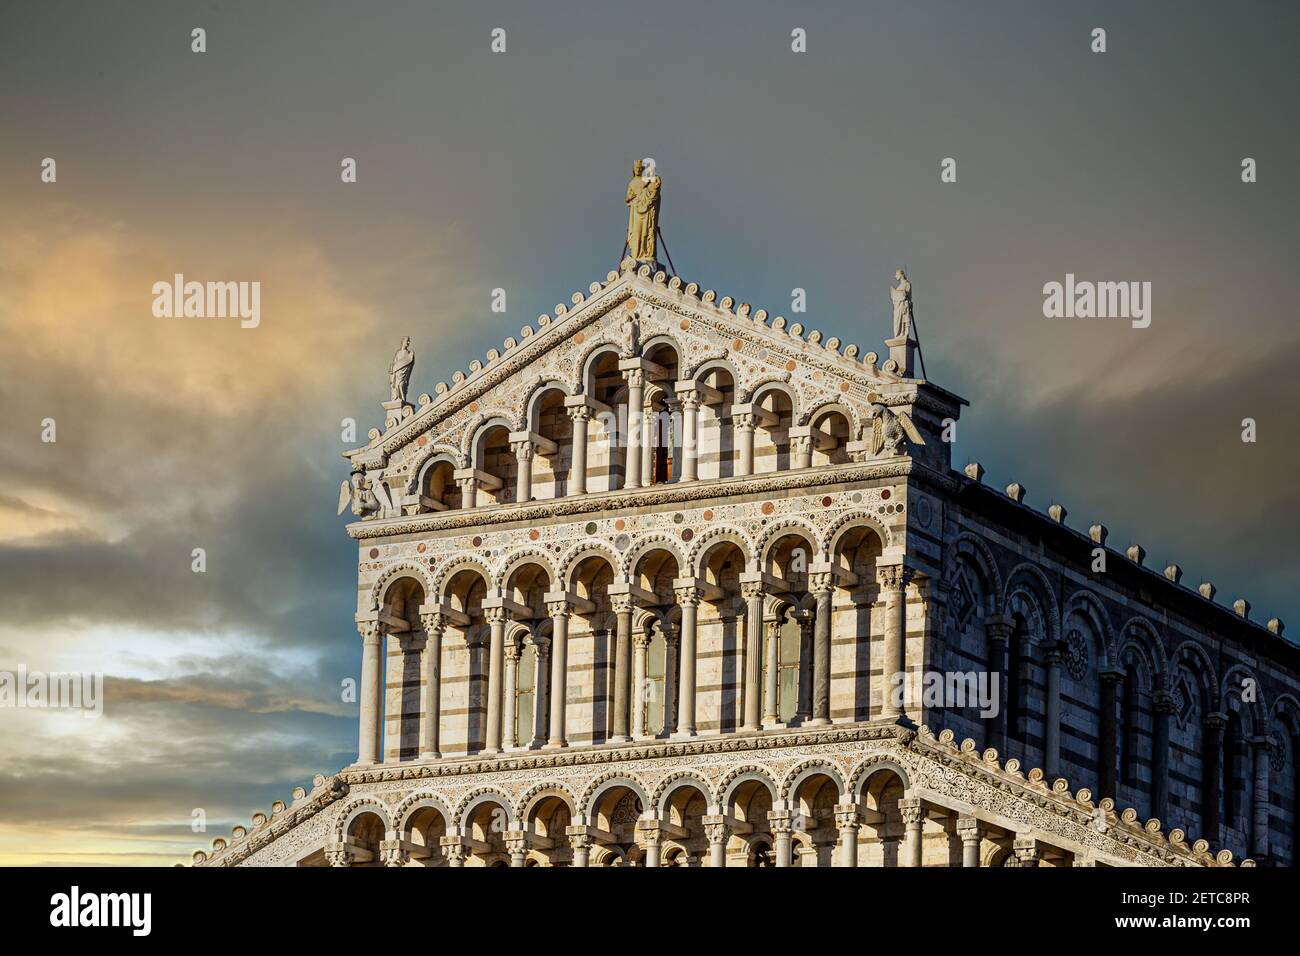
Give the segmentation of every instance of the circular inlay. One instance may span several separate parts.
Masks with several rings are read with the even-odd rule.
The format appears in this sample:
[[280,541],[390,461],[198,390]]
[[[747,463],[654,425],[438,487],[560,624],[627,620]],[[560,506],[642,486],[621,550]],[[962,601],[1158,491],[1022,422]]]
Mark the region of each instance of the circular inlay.
[[592,535],[596,534],[597,526],[595,522],[588,522],[585,527],[585,531],[587,535]]
[[714,516],[714,512],[711,510],[705,510],[703,513],[703,519],[706,521],[711,521]]
[[1065,643],[1065,668],[1073,679],[1080,680],[1084,677],[1087,671],[1089,659],[1087,644],[1082,632],[1077,629],[1072,629],[1067,635]]
[[627,301],[625,307],[628,311],[632,311],[636,309],[638,305],[637,299],[633,298]]
[[424,543],[422,543],[417,546],[417,553],[423,554],[427,549],[427,545]]
[[617,537],[615,541],[615,546],[618,551],[626,551],[630,545],[630,536],[623,534]]
[[860,503],[862,500],[862,496],[860,492],[856,492],[852,494],[851,499],[854,503]]
[[417,442],[419,446],[424,446],[428,444],[428,436],[423,435],[419,437],[418,442]]
[[687,319],[682,319],[679,326],[681,330],[686,331],[690,326],[690,321]]
[[833,500],[831,496],[824,496],[822,499],[822,503],[823,507],[829,507],[832,503]]
[[685,542],[689,542],[694,536],[692,529],[686,528],[681,531],[681,539]]
[[472,544],[474,547],[478,547],[482,545],[483,540],[481,536],[475,536],[472,540]]
[[786,364],[786,370],[792,372],[796,369],[797,363],[793,360],[789,360]]
[[624,519],[618,519],[615,523],[615,529],[621,531],[625,529],[626,525]]
[[478,404],[475,400],[475,402],[470,402],[469,409],[471,413],[477,412],[478,408]]
[[847,393],[850,389],[850,384],[847,382],[840,382],[840,388],[841,392]]
[[888,500],[891,495],[890,489],[884,489],[881,493],[882,500]]
[[539,539],[540,535],[539,530],[534,529],[529,532],[529,541],[535,541]]
[[681,524],[684,520],[684,514],[679,512],[674,514],[672,519],[675,524]]
[[579,330],[573,337],[574,343],[581,344],[585,339],[585,334]]
[[771,501],[763,503],[761,510],[764,515],[770,515],[774,513],[775,507]]
[[733,341],[733,350],[740,351],[743,347],[743,341],[738,338]]
[[371,548],[369,552],[369,556],[372,560],[379,556],[379,550],[376,548]]

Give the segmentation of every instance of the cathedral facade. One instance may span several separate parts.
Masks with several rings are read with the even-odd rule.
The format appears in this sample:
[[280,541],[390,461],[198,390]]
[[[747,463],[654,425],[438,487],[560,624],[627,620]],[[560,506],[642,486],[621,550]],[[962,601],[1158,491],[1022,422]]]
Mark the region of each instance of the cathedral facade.
[[632,259],[411,404],[405,394],[414,358],[406,342],[394,363],[385,426],[347,455],[354,478],[341,492],[358,552],[356,619],[361,657],[359,759],[194,855],[202,865],[477,866],[1215,866],[1293,861],[1300,659],[1276,620],[1255,624],[1245,603],[1217,604],[1212,586],[1186,587],[1177,568],[1149,569],[1140,547],[1113,548],[1102,525],[1072,528],[1062,507],[1032,508],[1022,487],[990,488],[979,465],[951,468],[951,436],[965,400],[918,376],[906,276],[894,290],[894,334],[883,357],[671,277],[655,261]]

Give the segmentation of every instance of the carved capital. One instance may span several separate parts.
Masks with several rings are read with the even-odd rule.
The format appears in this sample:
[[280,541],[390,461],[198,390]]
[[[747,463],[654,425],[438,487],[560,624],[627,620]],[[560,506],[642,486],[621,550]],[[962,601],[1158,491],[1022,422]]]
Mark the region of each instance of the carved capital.
[[362,622],[357,625],[359,633],[362,639],[363,645],[379,645],[382,635],[382,626],[377,622]]
[[722,816],[708,816],[703,818],[702,823],[710,844],[715,845],[725,843],[730,837],[730,826]]
[[911,571],[902,564],[894,565],[884,565],[877,568],[877,579],[880,589],[884,591],[901,591],[911,577]]
[[566,413],[573,422],[590,420],[592,411],[591,407],[585,404],[567,406]]
[[572,612],[572,605],[567,601],[554,601],[546,603],[547,611],[552,618],[561,617],[567,618]]
[[445,620],[443,615],[438,612],[429,612],[420,614],[421,625],[427,634],[442,633],[445,629]]
[[690,586],[691,587],[679,588],[674,589],[674,595],[676,600],[679,605],[686,606],[698,607],[702,599],[702,592],[698,587]]
[[919,826],[925,817],[925,809],[920,798],[911,798],[898,801],[899,811],[904,823],[909,827]]

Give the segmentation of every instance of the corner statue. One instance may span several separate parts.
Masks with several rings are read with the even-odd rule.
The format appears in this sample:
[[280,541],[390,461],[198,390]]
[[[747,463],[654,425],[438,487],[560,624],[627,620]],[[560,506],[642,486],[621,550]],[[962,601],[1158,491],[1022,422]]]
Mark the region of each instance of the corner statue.
[[895,278],[900,284],[896,287],[891,287],[890,294],[893,307],[894,338],[912,339],[912,289],[910,281],[906,277],[904,270],[900,268],[895,272]]
[[410,337],[403,337],[399,349],[395,354],[390,370],[390,399],[394,402],[405,402],[408,386],[412,375],[414,360],[414,355],[410,347]]
[[350,503],[352,514],[356,517],[363,519],[377,515],[394,507],[383,484],[369,479],[362,470],[352,472],[351,482],[345,480],[340,487],[337,512],[340,516]]
[[647,158],[634,162],[632,179],[627,188],[625,201],[629,208],[629,219],[627,237],[628,255],[639,261],[656,261],[656,237],[661,188],[661,180],[656,174],[656,166],[654,158]]

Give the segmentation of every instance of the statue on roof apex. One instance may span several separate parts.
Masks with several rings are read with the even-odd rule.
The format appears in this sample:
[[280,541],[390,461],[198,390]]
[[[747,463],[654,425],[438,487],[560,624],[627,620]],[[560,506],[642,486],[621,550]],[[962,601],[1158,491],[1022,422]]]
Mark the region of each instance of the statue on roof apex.
[[413,370],[414,354],[410,347],[410,336],[402,338],[399,349],[395,354],[390,370],[390,401],[399,405],[405,403],[407,391]]
[[656,238],[662,180],[656,174],[656,164],[653,158],[648,157],[634,162],[632,179],[627,187],[625,202],[629,207],[629,219],[627,237],[628,255],[637,260],[653,262],[656,258]]
[[890,288],[890,295],[893,306],[893,318],[894,338],[912,339],[912,287],[903,269],[896,269],[895,278],[900,285]]

